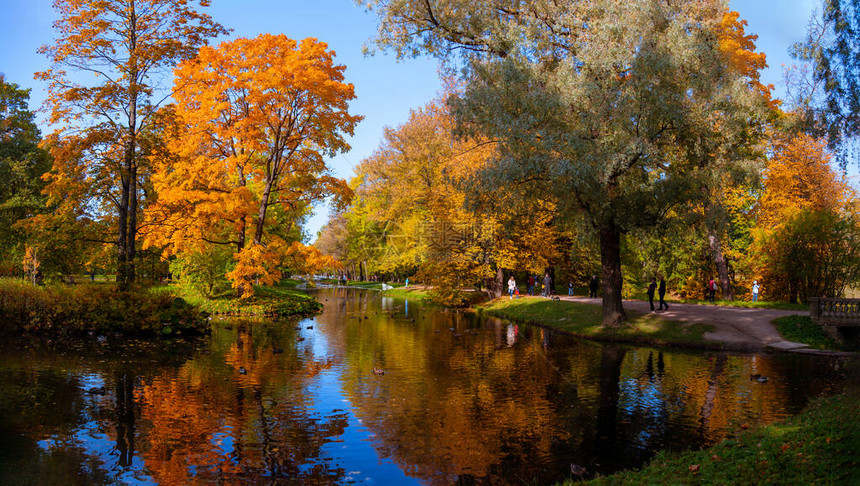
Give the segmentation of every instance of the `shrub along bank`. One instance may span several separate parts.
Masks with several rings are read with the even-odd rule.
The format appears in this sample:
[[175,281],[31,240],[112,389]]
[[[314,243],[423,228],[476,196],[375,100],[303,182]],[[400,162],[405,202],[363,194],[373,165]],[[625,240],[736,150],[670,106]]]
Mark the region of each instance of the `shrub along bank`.
[[110,284],[94,284],[33,286],[18,279],[2,279],[0,283],[0,333],[28,333],[73,335],[119,333],[126,335],[152,336],[191,335],[209,332],[208,315],[170,292],[155,291],[145,288],[135,288],[125,292]]

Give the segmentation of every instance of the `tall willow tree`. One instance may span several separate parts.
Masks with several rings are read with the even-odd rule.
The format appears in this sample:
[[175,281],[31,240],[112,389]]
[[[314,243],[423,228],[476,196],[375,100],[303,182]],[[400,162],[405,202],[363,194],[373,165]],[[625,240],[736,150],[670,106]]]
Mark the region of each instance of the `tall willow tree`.
[[405,56],[426,52],[463,64],[469,83],[464,95],[451,101],[463,127],[499,142],[500,156],[480,174],[477,186],[485,189],[527,186],[554,197],[560,214],[571,219],[582,215],[599,236],[603,279],[603,322],[614,326],[626,319],[622,303],[621,236],[633,228],[654,225],[669,208],[701,196],[703,169],[686,153],[696,140],[711,136],[726,120],[714,124],[714,115],[746,117],[724,87],[740,83],[720,49],[717,32],[726,6],[718,0],[597,0],[588,2],[548,0],[501,0],[490,2],[475,0],[391,0],[361,2],[381,15],[377,44]]
[[[53,24],[57,35],[55,42],[40,49],[52,63],[51,68],[35,76],[49,82],[49,97],[46,102],[52,124],[58,127],[48,138],[48,146],[55,161],[46,190],[61,201],[60,212],[97,212],[99,218],[110,220],[117,230],[112,239],[117,247],[117,281],[123,289],[135,280],[134,262],[136,249],[140,184],[145,175],[142,162],[144,139],[155,119],[154,115],[166,95],[159,84],[172,67],[180,61],[194,56],[207,39],[227,32],[222,26],[190,6],[188,0],[56,0],[53,5],[60,18]],[[71,185],[82,190],[68,198]],[[199,5],[208,6],[208,0],[200,0]]]

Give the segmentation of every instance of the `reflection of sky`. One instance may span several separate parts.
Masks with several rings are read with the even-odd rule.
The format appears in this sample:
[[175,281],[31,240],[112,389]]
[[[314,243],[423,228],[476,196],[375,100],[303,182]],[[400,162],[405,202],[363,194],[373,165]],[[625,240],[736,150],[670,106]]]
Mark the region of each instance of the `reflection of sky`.
[[[381,458],[373,447],[374,436],[349,409],[351,404],[342,392],[341,383],[342,366],[334,366],[328,371],[320,373],[308,386],[306,390],[314,405],[313,415],[321,419],[332,417],[347,415],[347,425],[342,436],[323,446],[316,461],[301,465],[300,470],[304,472],[311,470],[316,465],[322,465],[330,469],[343,468],[345,472],[345,481],[352,484],[406,484],[419,482],[406,476],[398,466],[388,459]],[[315,331],[312,335],[312,350],[315,358],[324,360],[333,357],[325,333]],[[302,322],[303,326],[318,325],[313,318]]]
[[[326,416],[348,414],[348,424],[343,434],[334,441],[322,447],[319,463],[333,467],[342,467],[346,471],[345,480],[350,483],[379,484],[419,484],[416,480],[405,475],[401,469],[389,459],[381,458],[373,447],[374,436],[349,409],[349,401],[341,391],[340,375],[343,370],[336,367],[331,370],[320,374],[307,390],[314,401],[317,415]],[[304,468],[309,469],[315,464],[305,464]]]

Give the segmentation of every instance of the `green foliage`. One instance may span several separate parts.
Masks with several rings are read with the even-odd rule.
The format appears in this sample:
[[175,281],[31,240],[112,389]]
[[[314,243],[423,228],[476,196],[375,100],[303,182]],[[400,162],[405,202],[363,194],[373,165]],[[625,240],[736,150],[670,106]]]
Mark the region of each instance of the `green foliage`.
[[626,485],[655,484],[691,485],[716,484],[860,484],[860,463],[856,460],[860,452],[860,390],[853,386],[845,393],[813,402],[805,412],[786,421],[741,434],[737,438],[724,441],[706,450],[681,453],[664,452],[657,455],[648,466],[639,471],[625,472],[591,481],[586,484]]
[[231,289],[230,284],[225,275],[234,265],[231,248],[223,246],[212,245],[205,251],[177,255],[170,263],[170,269],[174,277],[180,285],[196,292],[207,299]]
[[798,299],[804,303],[811,297],[838,297],[844,294],[845,289],[860,282],[860,225],[852,218],[830,210],[817,211],[805,209],[794,216],[775,232],[764,246],[768,250],[762,255],[764,268],[771,274],[763,276],[768,295],[780,300]]
[[834,350],[840,350],[844,347],[826,335],[821,326],[817,324],[808,316],[800,316],[799,315],[779,318],[774,321],[778,331],[784,338],[790,341],[803,343],[817,349]]
[[24,332],[69,335],[119,332],[128,335],[188,335],[206,333],[208,329],[207,315],[170,292],[154,291],[144,288],[135,288],[124,292],[111,285],[100,284],[58,285],[35,287],[19,280],[1,279],[0,284],[0,321],[3,332],[15,333]]
[[45,210],[45,198],[41,193],[44,183],[41,179],[42,174],[50,169],[51,162],[47,152],[38,147],[41,136],[32,113],[28,108],[29,90],[20,89],[17,84],[7,82],[0,74],[0,182],[0,264],[0,276],[5,275],[19,274],[20,262],[24,252],[25,235],[14,223]]

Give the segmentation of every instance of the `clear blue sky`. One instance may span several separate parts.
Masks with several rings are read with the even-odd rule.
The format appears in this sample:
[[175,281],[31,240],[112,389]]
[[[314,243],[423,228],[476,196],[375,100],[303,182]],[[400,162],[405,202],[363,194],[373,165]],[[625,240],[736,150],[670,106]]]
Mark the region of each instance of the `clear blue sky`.
[[[352,113],[366,116],[351,141],[352,151],[338,156],[329,163],[339,177],[350,178],[355,165],[370,154],[378,146],[384,127],[398,125],[406,121],[410,110],[421,106],[436,96],[441,86],[435,61],[427,59],[410,59],[398,62],[390,55],[380,54],[366,58],[362,53],[362,46],[375,32],[377,19],[349,0],[211,0],[212,7],[205,10],[219,22],[234,30],[232,36],[252,37],[264,32],[285,34],[293,38],[315,37],[327,43],[337,54],[337,61],[347,66],[346,79],[356,86],[357,99],[351,105]],[[45,98],[44,84],[33,79],[33,73],[47,67],[47,60],[36,52],[39,46],[53,40],[51,24],[55,18],[51,0],[0,0],[0,72],[5,73],[7,81],[16,83],[25,88],[31,88],[31,108],[38,108]],[[763,74],[763,81],[777,86],[777,97],[782,94],[783,66],[792,64],[786,50],[792,43],[802,39],[812,9],[818,4],[818,0],[731,0],[730,7],[750,22],[746,32],[760,35],[757,44],[759,50],[766,53],[769,67]],[[327,221],[327,208],[320,208],[305,229],[313,240],[319,228]]]

